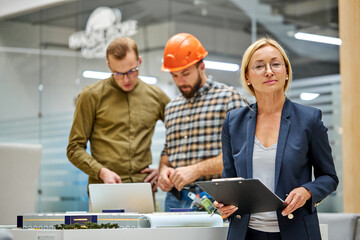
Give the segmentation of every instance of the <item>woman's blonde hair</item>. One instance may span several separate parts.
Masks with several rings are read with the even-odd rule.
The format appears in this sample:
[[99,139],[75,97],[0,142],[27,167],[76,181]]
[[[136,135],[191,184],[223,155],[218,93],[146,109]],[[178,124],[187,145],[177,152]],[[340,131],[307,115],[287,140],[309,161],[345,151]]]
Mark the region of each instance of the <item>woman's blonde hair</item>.
[[279,51],[283,57],[285,64],[286,70],[288,75],[288,79],[285,83],[284,90],[286,92],[288,88],[289,84],[292,80],[292,69],[287,55],[285,51],[280,45],[278,42],[272,39],[268,38],[261,38],[249,46],[245,52],[242,59],[241,70],[240,69],[241,75],[241,83],[243,87],[253,95],[255,96],[255,93],[253,88],[251,85],[247,85],[246,79],[246,75],[248,72],[248,66],[251,58],[256,50],[260,49],[262,47],[267,46],[269,45],[274,47],[279,50]]

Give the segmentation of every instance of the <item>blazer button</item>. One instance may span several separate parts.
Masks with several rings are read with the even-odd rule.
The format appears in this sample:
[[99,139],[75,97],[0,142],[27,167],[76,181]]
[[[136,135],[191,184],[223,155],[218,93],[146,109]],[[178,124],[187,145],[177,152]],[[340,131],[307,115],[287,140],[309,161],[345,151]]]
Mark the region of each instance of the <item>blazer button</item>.
[[238,219],[241,219],[241,215],[236,215],[237,220]]

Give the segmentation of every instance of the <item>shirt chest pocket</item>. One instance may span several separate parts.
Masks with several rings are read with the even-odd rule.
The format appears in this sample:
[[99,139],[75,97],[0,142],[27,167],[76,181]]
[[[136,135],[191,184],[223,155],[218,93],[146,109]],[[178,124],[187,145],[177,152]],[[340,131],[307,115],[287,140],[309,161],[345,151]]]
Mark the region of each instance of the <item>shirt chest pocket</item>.
[[147,106],[145,105],[139,106],[139,108],[140,111],[138,112],[139,116],[138,116],[141,121],[142,126],[146,127],[147,128],[155,126],[156,123],[159,118],[159,114],[156,108]]

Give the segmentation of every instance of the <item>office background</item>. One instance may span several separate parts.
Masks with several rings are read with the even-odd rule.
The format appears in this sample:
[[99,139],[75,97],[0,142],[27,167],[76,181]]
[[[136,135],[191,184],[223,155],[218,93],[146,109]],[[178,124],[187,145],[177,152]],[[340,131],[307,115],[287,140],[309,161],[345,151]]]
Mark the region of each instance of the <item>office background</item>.
[[[288,95],[294,101],[317,107],[323,110],[323,119],[328,129],[335,162],[340,179],[342,179],[342,149],[341,96],[339,66],[339,46],[295,39],[295,34],[301,32],[334,37],[339,36],[338,11],[338,2],[333,0],[307,0],[303,1],[267,0],[248,1],[242,0],[111,0],[106,1],[82,0],[78,1],[52,1],[53,4],[0,17],[0,142],[31,143],[39,143],[43,145],[43,153],[39,181],[39,191],[36,209],[40,212],[78,210],[88,210],[88,201],[86,192],[87,176],[71,164],[66,158],[66,148],[77,95],[83,87],[99,80],[82,76],[85,70],[108,72],[105,58],[84,58],[79,50],[70,49],[68,45],[69,36],[75,32],[84,31],[91,13],[98,7],[106,7],[119,9],[121,13],[121,21],[137,20],[137,33],[131,36],[138,43],[140,55],[144,58],[139,75],[156,77],[158,85],[172,98],[179,93],[169,74],[160,71],[163,49],[169,37],[178,32],[188,32],[197,36],[209,52],[207,60],[241,64],[242,53],[255,39],[268,35],[282,43],[288,52],[294,70],[294,79]],[[343,187],[341,182],[337,192],[328,197],[319,207],[320,211],[343,212]],[[217,80],[233,86],[241,90],[238,72],[208,69],[205,71]],[[159,121],[153,139],[153,167],[157,167],[164,141],[164,125]],[[299,97],[305,93],[319,94],[317,98],[309,101]],[[162,208],[164,195],[160,190],[157,194],[158,208]]]

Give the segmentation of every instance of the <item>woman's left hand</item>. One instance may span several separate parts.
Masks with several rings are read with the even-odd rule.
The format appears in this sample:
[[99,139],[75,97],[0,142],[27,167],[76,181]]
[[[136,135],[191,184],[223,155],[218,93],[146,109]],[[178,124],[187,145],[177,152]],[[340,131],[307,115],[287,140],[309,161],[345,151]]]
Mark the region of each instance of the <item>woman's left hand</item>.
[[299,187],[292,190],[288,195],[284,202],[288,205],[287,206],[282,212],[282,215],[285,216],[289,215],[297,209],[301,207],[305,204],[307,200],[311,198],[311,192],[307,190],[307,189],[303,187]]

